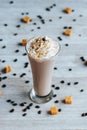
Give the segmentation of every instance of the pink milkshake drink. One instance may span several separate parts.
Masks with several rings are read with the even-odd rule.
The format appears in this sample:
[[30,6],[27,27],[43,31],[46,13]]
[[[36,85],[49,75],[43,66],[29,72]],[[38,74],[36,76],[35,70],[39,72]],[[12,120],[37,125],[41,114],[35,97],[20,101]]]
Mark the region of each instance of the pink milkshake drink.
[[51,86],[52,77],[52,73],[55,61],[56,58],[59,53],[60,47],[59,43],[56,41],[46,36],[40,36],[42,37],[38,37],[30,39],[26,46],[26,49],[30,63],[32,72],[33,80],[33,88],[30,90],[29,95],[30,99],[36,103],[43,103],[47,102],[51,100],[53,96],[53,92]]

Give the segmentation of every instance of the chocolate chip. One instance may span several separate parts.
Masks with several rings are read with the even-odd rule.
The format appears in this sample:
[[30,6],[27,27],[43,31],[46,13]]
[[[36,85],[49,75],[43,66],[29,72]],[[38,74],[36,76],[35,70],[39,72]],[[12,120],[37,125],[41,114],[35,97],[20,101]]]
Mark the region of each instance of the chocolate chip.
[[26,75],[26,73],[23,73],[19,76],[22,77]]
[[8,111],[11,113],[14,112],[14,109],[12,109]]
[[13,62],[17,62],[17,59],[14,59]]
[[84,117],[85,115],[85,113],[82,113],[81,116]]
[[77,19],[73,19],[73,22],[77,21],[75,20]]
[[16,73],[13,73],[13,76],[16,76]]
[[5,27],[9,26],[7,25],[9,24],[4,24]]
[[37,15],[38,18],[41,19],[42,19],[42,16],[41,15]]
[[36,25],[36,23],[33,23],[33,25]]
[[71,85],[70,81],[69,83],[68,81],[67,85]]
[[61,80],[60,82],[61,84],[65,83],[64,80]]
[[58,95],[54,94],[53,97],[56,97]]
[[59,16],[59,19],[62,19],[62,16]]
[[17,53],[20,51],[18,49],[14,51]]
[[21,14],[22,15],[24,15],[23,11]]
[[30,107],[33,106],[33,103],[30,103],[29,105]]
[[47,8],[44,10],[49,11],[50,11],[50,8]]
[[15,2],[13,1],[8,2],[11,4],[12,4]]
[[1,78],[4,80],[7,79],[7,76],[5,76]]
[[25,108],[21,111],[25,112],[27,109]]
[[27,80],[26,79],[25,83],[29,83],[31,81]]
[[84,90],[85,89],[81,89],[80,92],[83,92]]
[[26,105],[23,103],[18,104],[22,107]]
[[59,101],[57,100],[55,101],[53,102],[55,103],[59,103]]
[[84,63],[85,60],[83,56],[81,56],[80,58]]
[[2,60],[2,63],[7,62],[4,60]]
[[40,106],[38,105],[36,105],[35,108],[40,108]]
[[69,46],[69,44],[65,44],[65,46]]
[[62,28],[66,29],[69,27],[65,26]]
[[54,67],[54,70],[57,70],[57,67]]
[[78,83],[79,82],[74,82],[74,85],[77,85]]
[[57,37],[59,41],[62,41],[62,38],[61,37]]
[[52,22],[52,19],[49,19],[49,22]]
[[58,109],[59,112],[61,112],[61,109]]
[[70,27],[67,28],[72,29],[71,25]]
[[37,29],[40,29],[42,27],[37,27]]
[[7,100],[5,101],[9,103],[12,101],[9,99]]
[[14,103],[11,105],[16,106],[17,106],[17,103]]
[[20,28],[22,26],[20,25],[16,25],[17,28]]
[[42,111],[40,110],[39,109],[38,114],[41,114]]
[[0,39],[0,41],[3,41],[3,39]]
[[15,36],[19,34],[17,33],[12,34]]
[[5,88],[6,86],[6,84],[4,84],[0,87]]
[[26,116],[27,114],[28,113],[23,113],[22,116]]
[[28,54],[26,53],[21,54],[24,56],[25,56]]
[[2,49],[6,48],[5,44],[3,47],[2,45]]
[[69,67],[69,71],[72,71],[71,67],[70,69]]
[[56,90],[59,90],[61,88],[59,87],[55,87]]
[[55,84],[50,85],[54,88],[55,86]]
[[30,12],[26,12],[26,15],[30,14],[28,13]]

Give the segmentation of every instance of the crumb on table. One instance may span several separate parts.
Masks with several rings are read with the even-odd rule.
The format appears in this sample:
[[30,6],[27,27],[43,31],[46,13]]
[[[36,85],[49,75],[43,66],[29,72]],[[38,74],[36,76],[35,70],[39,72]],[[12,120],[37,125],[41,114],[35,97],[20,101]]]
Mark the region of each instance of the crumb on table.
[[28,43],[28,40],[26,39],[22,39],[21,45],[24,46]]
[[7,73],[12,71],[12,69],[10,65],[9,65],[4,68],[4,72]]
[[22,18],[22,21],[26,23],[29,23],[31,20],[32,19],[28,16],[26,16]]
[[53,115],[57,115],[58,113],[58,108],[56,106],[52,106],[50,109],[50,114]]
[[72,30],[70,29],[68,29],[64,31],[66,32],[62,33],[67,36],[71,36],[72,32]]
[[65,13],[70,14],[72,11],[73,10],[69,7],[65,8],[64,11]]

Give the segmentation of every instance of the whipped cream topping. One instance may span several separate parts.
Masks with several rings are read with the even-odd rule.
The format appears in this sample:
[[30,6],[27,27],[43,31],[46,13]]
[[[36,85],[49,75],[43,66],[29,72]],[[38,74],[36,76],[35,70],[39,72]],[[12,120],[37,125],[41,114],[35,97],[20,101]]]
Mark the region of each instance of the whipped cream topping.
[[55,55],[56,55],[59,50],[59,46],[58,42],[46,36],[44,37],[39,37],[35,38],[30,41],[29,51],[29,55],[36,59],[42,59],[49,58]]

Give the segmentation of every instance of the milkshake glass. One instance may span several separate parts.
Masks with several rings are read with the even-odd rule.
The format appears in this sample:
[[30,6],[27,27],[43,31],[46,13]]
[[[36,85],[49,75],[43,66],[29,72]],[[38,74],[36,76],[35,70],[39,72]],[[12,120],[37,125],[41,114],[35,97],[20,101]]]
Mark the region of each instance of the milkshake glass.
[[51,100],[53,96],[53,91],[51,87],[52,75],[53,68],[54,66],[55,60],[58,54],[59,54],[60,46],[58,42],[50,38],[46,37],[36,37],[36,38],[34,37],[33,39],[32,37],[26,45],[26,49],[30,63],[32,72],[33,82],[33,88],[30,90],[29,95],[30,99],[36,103],[43,103],[47,102]]

